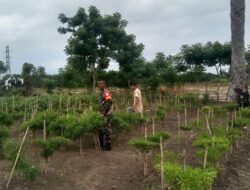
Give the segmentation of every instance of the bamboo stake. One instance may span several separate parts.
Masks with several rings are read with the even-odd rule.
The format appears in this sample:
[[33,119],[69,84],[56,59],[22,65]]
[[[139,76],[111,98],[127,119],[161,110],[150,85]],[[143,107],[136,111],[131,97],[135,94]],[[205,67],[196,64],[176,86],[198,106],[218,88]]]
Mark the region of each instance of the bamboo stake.
[[184,111],[185,111],[185,126],[187,126],[187,112],[186,107]]
[[15,160],[12,170],[9,177],[8,181],[6,185],[6,189],[8,189],[10,183],[15,169],[17,163],[20,155],[21,151],[22,148],[28,132],[29,128],[29,125],[26,130],[20,146]]
[[148,170],[147,172],[148,164],[148,158],[147,153],[144,153],[144,177],[145,179],[148,175]]
[[12,103],[12,113],[14,113],[15,105],[15,99],[13,94]]
[[212,137],[212,133],[210,128],[208,118],[206,114],[206,126],[208,130],[210,137]]
[[1,106],[2,112],[4,110],[3,97],[1,97]]
[[152,132],[154,136],[155,134],[155,121],[153,116],[152,118]]
[[162,138],[160,135],[160,148],[161,162],[161,189],[164,190],[165,183],[164,182],[164,169],[163,164],[164,160],[163,149],[163,145]]
[[197,128],[199,126],[200,118],[200,114],[199,107],[197,107]]
[[178,124],[178,151],[180,147],[180,114],[178,110],[177,114]]
[[206,146],[204,159],[203,168],[206,169],[207,157],[208,152],[208,148]]
[[186,149],[184,147],[183,152],[183,165],[185,171],[186,169]]
[[[43,136],[45,142],[46,140],[46,122],[44,118],[43,123]],[[48,159],[44,159],[44,173],[43,171],[44,175],[46,175],[47,171],[48,161]],[[44,116],[45,117],[46,117],[45,113]]]
[[80,155],[83,155],[83,151],[82,142],[82,135],[80,135],[79,143],[80,147],[79,145],[80,151]]
[[26,121],[27,115],[27,101],[25,97],[25,108],[24,117],[24,121]]

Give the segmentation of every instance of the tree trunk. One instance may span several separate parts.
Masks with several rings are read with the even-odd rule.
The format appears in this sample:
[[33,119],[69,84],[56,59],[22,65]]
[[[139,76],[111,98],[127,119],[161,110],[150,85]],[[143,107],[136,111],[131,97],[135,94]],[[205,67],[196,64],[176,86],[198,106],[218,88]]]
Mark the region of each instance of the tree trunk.
[[[237,94],[235,90],[236,89],[240,89],[241,92],[247,94],[249,98],[247,83],[246,67],[245,60],[245,46],[244,39],[245,27],[244,29],[245,21],[245,0],[231,0],[231,30],[232,52],[231,62],[230,73],[230,82],[229,99],[235,101],[237,100]],[[248,101],[249,103],[249,100],[245,100]]]

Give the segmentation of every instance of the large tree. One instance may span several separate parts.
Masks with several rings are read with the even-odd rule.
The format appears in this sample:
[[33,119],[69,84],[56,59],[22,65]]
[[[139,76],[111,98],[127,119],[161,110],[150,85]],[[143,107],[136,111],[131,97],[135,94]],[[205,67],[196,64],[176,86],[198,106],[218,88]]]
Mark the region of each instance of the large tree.
[[[245,0],[231,0],[231,36],[232,50],[232,54],[230,72],[230,81],[229,94],[228,94],[230,99],[233,100],[239,101],[239,93],[243,94],[245,104],[249,106],[249,95],[247,81],[246,69],[245,50],[244,33],[245,35]],[[241,102],[236,102],[239,103]]]
[[209,67],[215,67],[218,76],[222,71],[222,66],[226,65],[230,65],[231,60],[231,44],[227,42],[223,44],[217,41],[213,42],[207,42],[204,46],[205,65]]
[[197,82],[199,77],[205,70],[205,64],[204,66],[205,60],[205,56],[203,46],[201,43],[197,43],[190,46],[188,45],[183,45],[179,54],[177,54],[175,59],[177,72],[178,71],[181,72],[191,73]]
[[0,80],[1,78],[1,74],[5,73],[7,71],[7,67],[5,65],[3,61],[0,61]]
[[72,17],[68,17],[64,14],[59,14],[59,19],[66,27],[58,27],[58,32],[62,34],[71,33],[71,35],[68,40],[68,44],[65,49],[65,51],[68,56],[68,62],[74,69],[80,73],[85,73],[86,70],[88,70],[92,73],[93,88],[95,88],[96,80],[96,72],[99,70],[107,69],[109,65],[111,59],[117,60],[121,68],[126,68],[126,63],[128,64],[133,63],[134,59],[140,56],[142,50],[136,47],[138,46],[141,47],[135,43],[135,36],[126,34],[125,28],[127,24],[127,21],[123,20],[118,12],[111,15],[101,15],[98,9],[94,6],[90,6],[87,14],[84,8],[79,8],[76,14]]

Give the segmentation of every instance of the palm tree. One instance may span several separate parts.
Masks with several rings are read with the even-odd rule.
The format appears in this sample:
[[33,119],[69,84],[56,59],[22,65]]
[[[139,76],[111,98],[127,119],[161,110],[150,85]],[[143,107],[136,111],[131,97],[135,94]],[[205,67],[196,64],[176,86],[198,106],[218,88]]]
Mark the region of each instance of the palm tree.
[[231,32],[232,52],[230,72],[230,82],[229,93],[228,95],[230,99],[236,101],[240,105],[240,101],[245,101],[244,105],[247,106],[249,105],[249,95],[247,83],[246,65],[245,56],[245,45],[244,40],[245,28],[245,0],[231,0]]

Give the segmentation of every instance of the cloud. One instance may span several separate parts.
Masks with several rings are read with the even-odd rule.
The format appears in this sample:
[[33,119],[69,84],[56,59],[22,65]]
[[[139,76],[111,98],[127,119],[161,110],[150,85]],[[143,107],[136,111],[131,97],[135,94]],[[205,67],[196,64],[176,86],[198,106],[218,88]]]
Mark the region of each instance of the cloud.
[[[177,53],[183,44],[188,44],[218,40],[222,42],[230,41],[230,2],[227,0],[211,0],[207,1],[195,0],[101,0],[76,0],[72,1],[68,0],[43,0],[39,1],[29,0],[1,0],[0,15],[0,32],[1,36],[0,41],[0,60],[4,60],[4,49],[6,45],[10,45],[11,55],[12,72],[20,73],[23,62],[32,63],[37,66],[44,66],[49,74],[57,73],[58,69],[66,64],[66,56],[64,51],[67,41],[68,35],[61,35],[57,32],[57,28],[61,25],[57,17],[59,13],[64,13],[69,16],[74,15],[79,6],[83,7],[87,10],[90,5],[94,5],[100,10],[102,14],[111,14],[115,12],[120,12],[123,18],[128,21],[127,32],[136,35],[138,43],[142,43],[146,46],[143,54],[147,60],[153,59],[156,52],[163,52],[167,55]],[[250,42],[250,31],[247,30],[250,26],[250,10],[248,10],[249,1],[246,1],[246,34],[245,38],[248,45]],[[111,68],[117,67],[113,62]]]

